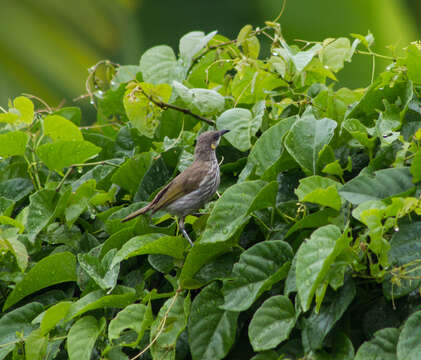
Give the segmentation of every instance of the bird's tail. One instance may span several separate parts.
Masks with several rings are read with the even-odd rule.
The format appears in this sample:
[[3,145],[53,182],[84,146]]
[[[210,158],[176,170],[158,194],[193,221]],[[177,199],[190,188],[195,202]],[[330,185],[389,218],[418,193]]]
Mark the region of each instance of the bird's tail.
[[140,215],[145,213],[151,209],[152,207],[152,203],[149,203],[149,204],[142,208],[135,211],[127,216],[120,221],[122,222],[126,222]]

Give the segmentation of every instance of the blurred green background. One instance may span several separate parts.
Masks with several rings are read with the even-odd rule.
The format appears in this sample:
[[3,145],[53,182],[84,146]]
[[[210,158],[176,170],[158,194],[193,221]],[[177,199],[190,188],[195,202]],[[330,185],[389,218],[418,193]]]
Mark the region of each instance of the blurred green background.
[[[72,105],[74,98],[84,93],[84,84],[87,74],[87,69],[101,59],[108,59],[123,64],[137,64],[143,51],[152,46],[163,43],[173,46],[177,51],[178,39],[185,33],[195,30],[211,31],[216,30],[223,35],[234,38],[243,25],[250,24],[257,26],[263,25],[264,21],[275,19],[282,5],[282,0],[218,0],[208,1],[186,0],[74,0],[67,2],[60,0],[0,0],[0,106],[6,106],[8,99],[23,93],[30,93],[39,96],[54,107],[64,100],[67,105]],[[421,2],[416,0],[288,0],[285,11],[280,21],[284,35],[289,42],[296,38],[317,41],[329,37],[349,36],[350,32],[364,34],[371,30],[376,40],[374,48],[376,52],[390,54],[386,46],[391,45],[401,48],[410,42],[421,38],[421,25],[417,19],[421,13]],[[340,73],[341,83],[351,87],[365,87],[370,81],[371,57],[360,55]],[[79,106],[87,107],[87,100],[77,102]],[[380,71],[384,64],[376,63],[376,71]]]

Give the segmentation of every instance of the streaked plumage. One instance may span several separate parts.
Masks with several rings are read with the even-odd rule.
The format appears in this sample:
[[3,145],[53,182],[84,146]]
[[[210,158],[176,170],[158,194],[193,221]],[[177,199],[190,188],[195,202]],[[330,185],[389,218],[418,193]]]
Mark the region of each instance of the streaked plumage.
[[143,214],[149,211],[153,213],[161,209],[165,210],[171,214],[178,217],[181,230],[190,242],[191,241],[184,229],[184,217],[189,214],[199,209],[210,200],[218,188],[220,181],[220,174],[218,161],[216,157],[215,150],[219,143],[221,136],[227,132],[226,129],[221,131],[208,131],[202,134],[198,137],[195,149],[194,161],[186,170],[181,173],[162,189],[149,204],[127,216],[122,221],[128,221],[139,215]]

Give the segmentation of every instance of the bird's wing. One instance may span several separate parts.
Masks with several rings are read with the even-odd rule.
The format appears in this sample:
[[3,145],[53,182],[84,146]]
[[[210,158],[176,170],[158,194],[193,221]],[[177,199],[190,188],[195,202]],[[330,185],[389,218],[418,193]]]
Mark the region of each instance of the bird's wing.
[[207,166],[200,162],[194,162],[193,164],[175,178],[159,192],[151,202],[151,208],[153,212],[155,212],[187,194],[199,188],[201,182],[208,172],[208,166]]

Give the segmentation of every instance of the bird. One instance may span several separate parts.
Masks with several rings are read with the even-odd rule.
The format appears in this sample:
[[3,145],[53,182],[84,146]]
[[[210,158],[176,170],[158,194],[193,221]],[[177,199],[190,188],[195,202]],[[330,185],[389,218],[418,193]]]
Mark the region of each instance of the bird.
[[224,130],[215,131],[207,131],[198,136],[196,143],[194,154],[194,160],[192,164],[177,176],[162,189],[157,194],[150,203],[125,217],[120,221],[125,222],[150,211],[152,214],[159,210],[164,210],[178,218],[178,225],[183,235],[193,247],[193,243],[185,229],[184,221],[186,216],[198,210],[211,200],[212,196],[216,193],[220,183],[220,171],[218,162],[215,151],[220,141],[221,137],[230,130]]

